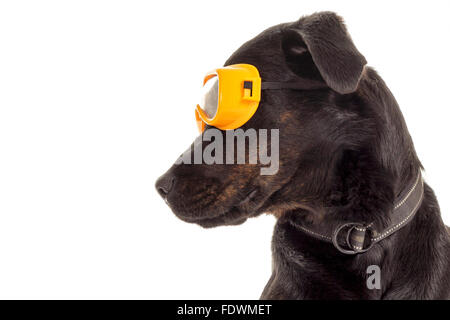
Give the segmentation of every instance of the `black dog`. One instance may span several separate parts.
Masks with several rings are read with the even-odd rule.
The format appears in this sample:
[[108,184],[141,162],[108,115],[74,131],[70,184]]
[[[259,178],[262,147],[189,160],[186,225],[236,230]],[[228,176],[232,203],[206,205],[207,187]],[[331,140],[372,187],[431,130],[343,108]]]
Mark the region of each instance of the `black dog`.
[[[176,164],[156,182],[157,190],[180,219],[207,227],[242,223],[248,218],[264,213],[274,214],[278,219],[273,238],[273,273],[261,296],[265,299],[450,299],[450,235],[441,218],[438,203],[431,188],[420,180],[421,165],[399,108],[393,96],[383,81],[372,68],[365,66],[366,60],[355,47],[341,19],[333,13],[323,12],[304,17],[295,22],[278,25],[268,29],[239,48],[224,64],[248,63],[257,67],[264,81],[321,81],[325,88],[312,90],[269,90],[262,93],[260,106],[255,114],[242,128],[280,128],[279,172],[272,176],[260,175],[259,165],[205,165]],[[372,265],[378,266],[380,271],[380,288],[369,288],[367,268]],[[399,214],[402,222],[396,214],[396,208],[405,204],[404,209],[415,203],[416,207]]]

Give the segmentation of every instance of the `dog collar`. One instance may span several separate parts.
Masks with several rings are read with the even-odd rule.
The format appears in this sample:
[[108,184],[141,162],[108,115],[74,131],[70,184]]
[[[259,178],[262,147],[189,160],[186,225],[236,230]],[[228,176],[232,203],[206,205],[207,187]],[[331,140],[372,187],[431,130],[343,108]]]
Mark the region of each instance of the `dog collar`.
[[423,180],[420,169],[418,175],[411,187],[406,189],[400,196],[398,201],[394,207],[391,219],[391,225],[381,231],[377,231],[373,226],[373,223],[366,224],[357,222],[349,222],[339,225],[333,229],[330,235],[319,232],[308,226],[308,228],[301,225],[295,225],[301,230],[307,234],[315,238],[332,243],[337,250],[344,254],[352,255],[362,253],[368,251],[377,243],[399,230],[412,220],[412,219],[422,203],[424,192]]

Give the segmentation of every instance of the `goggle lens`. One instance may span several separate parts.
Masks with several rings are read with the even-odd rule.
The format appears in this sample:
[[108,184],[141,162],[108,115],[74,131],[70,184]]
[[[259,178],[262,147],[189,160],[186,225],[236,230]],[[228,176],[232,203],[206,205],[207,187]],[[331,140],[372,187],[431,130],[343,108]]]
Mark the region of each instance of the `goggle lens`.
[[216,76],[214,76],[205,81],[202,91],[202,97],[201,101],[199,105],[200,107],[205,113],[209,119],[213,119],[217,112],[218,107],[219,91],[219,78]]

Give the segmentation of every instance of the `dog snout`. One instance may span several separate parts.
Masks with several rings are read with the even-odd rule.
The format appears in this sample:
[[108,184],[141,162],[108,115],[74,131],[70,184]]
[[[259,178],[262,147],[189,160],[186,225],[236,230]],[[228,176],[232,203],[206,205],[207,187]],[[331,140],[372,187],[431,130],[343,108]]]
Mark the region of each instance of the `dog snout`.
[[155,186],[158,192],[163,198],[163,199],[167,199],[166,198],[170,192],[173,186],[175,178],[168,171],[167,173],[161,176],[156,182]]

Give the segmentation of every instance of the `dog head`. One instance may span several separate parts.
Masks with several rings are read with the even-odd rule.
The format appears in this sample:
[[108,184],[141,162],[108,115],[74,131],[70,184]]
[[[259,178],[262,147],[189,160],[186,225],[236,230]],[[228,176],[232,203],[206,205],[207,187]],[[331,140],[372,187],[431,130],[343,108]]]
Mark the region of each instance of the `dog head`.
[[[243,223],[247,218],[264,212],[279,215],[285,211],[300,208],[313,209],[317,212],[334,201],[342,201],[342,195],[330,194],[329,186],[336,185],[336,174],[354,163],[350,156],[357,149],[360,155],[361,148],[372,146],[383,120],[376,115],[383,113],[369,107],[372,92],[361,85],[361,77],[376,77],[374,71],[367,71],[365,58],[356,49],[340,17],[329,11],[304,17],[297,21],[271,27],[243,45],[226,61],[225,65],[242,63],[251,64],[257,67],[263,80],[286,82],[302,79],[308,81],[321,81],[324,85],[323,89],[309,90],[269,90],[262,92],[260,104],[255,114],[241,129],[279,129],[279,156],[276,173],[269,175],[261,175],[261,164],[175,164],[157,181],[156,188],[177,216],[183,220],[208,227]],[[200,136],[187,152],[188,157],[194,157],[195,150],[207,148],[208,143]],[[268,149],[274,151],[274,140],[268,139]],[[203,136],[212,128],[207,126]],[[374,160],[370,156],[366,162]],[[250,149],[256,147],[249,144]]]

